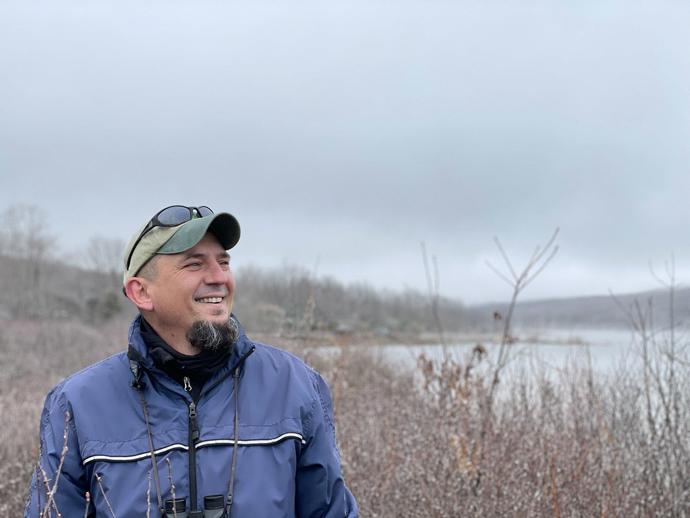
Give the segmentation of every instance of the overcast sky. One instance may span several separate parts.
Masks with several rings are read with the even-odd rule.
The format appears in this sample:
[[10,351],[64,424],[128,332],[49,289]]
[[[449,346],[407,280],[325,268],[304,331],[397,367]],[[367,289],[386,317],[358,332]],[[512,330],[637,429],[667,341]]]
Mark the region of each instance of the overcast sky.
[[491,238],[497,234],[518,264],[559,225],[559,253],[546,272],[526,290],[525,299],[653,288],[647,261],[660,265],[674,251],[681,280],[690,281],[690,8],[687,2],[647,1],[425,1],[211,2],[190,1],[38,2],[0,0],[0,211],[16,203],[35,204],[47,212],[59,255],[79,250],[93,235],[125,239],[166,204],[203,204],[235,214],[244,234],[233,256],[234,266],[298,264],[344,281],[363,281],[386,288],[425,287],[419,242],[439,257],[442,293],[470,303],[507,298],[507,287],[484,265],[485,259],[501,262]]

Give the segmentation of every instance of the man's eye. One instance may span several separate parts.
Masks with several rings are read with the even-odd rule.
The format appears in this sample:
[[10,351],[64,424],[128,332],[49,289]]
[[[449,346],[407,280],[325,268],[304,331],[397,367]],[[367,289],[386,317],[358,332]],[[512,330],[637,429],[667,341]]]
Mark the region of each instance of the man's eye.
[[186,266],[186,267],[191,268],[197,268],[201,267],[201,263],[197,262],[192,262],[194,263],[188,263]]

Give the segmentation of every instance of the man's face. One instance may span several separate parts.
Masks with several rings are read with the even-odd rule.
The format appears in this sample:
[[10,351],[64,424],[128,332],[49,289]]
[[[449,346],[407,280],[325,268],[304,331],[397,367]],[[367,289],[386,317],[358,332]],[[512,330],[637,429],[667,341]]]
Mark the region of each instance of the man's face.
[[195,247],[179,254],[158,256],[155,277],[149,283],[148,288],[153,306],[151,314],[154,326],[160,333],[183,337],[195,321],[201,320],[216,323],[224,323],[228,321],[232,306],[235,283],[229,264],[229,256],[213,235],[208,233]]

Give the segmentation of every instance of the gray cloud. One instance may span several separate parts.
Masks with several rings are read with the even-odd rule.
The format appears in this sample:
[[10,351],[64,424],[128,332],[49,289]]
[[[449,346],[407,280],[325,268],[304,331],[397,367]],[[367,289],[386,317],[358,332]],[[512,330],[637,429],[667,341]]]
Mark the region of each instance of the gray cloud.
[[287,261],[311,266],[318,258],[321,272],[386,287],[424,286],[418,244],[423,239],[440,258],[446,294],[473,301],[504,297],[505,289],[483,265],[484,257],[497,257],[490,238],[497,233],[521,259],[560,225],[562,253],[527,295],[544,297],[648,287],[647,261],[675,250],[681,270],[690,253],[683,239],[688,215],[690,111],[690,63],[686,25],[690,8],[676,2],[522,3],[442,2],[254,3],[179,2],[117,3],[1,4],[0,9],[0,66],[8,78],[0,84],[0,208],[21,201],[45,207],[63,250],[73,249],[97,233],[125,238],[158,208],[171,203],[205,203],[237,213],[245,230],[235,261],[274,265]]

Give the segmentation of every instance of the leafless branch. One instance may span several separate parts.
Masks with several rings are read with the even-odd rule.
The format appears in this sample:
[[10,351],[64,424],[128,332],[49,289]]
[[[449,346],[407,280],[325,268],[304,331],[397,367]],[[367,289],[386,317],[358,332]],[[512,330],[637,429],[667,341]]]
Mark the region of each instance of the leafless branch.
[[555,256],[559,250],[559,246],[555,246],[552,250],[551,254],[544,260],[539,268],[533,273],[525,279],[523,283],[522,288],[523,289],[529,284],[542,272]]
[[176,505],[176,501],[175,503],[176,498],[175,487],[172,468],[171,462],[168,456],[165,458],[168,468],[168,474],[171,491],[171,494],[173,502],[173,518],[177,518]]
[[[511,331],[512,317],[517,299],[522,290],[538,276],[551,261],[558,251],[555,241],[560,228],[556,228],[548,240],[546,246],[542,248],[537,246],[532,256],[521,272],[517,274],[506,252],[499,239],[495,236],[494,240],[514,280],[510,281],[507,274],[504,274],[487,261],[488,265],[498,276],[512,287],[513,291],[507,313],[504,319],[504,325],[499,352],[492,383],[492,387],[489,392],[487,406],[491,410],[494,394],[494,387],[498,384],[500,372],[508,364],[508,355],[507,346],[511,338]],[[531,271],[536,267],[536,271]]]
[[98,487],[103,497],[107,507],[112,517],[112,518],[116,518],[116,516],[114,512],[110,502],[105,492],[102,482],[102,476],[98,473],[97,472],[95,476],[96,478]]
[[[56,514],[58,518],[61,517],[61,514],[57,507],[56,503],[53,500],[52,502],[48,501],[41,511],[41,518],[45,517],[50,518],[51,510],[51,505]],[[49,480],[47,474],[42,466],[39,461],[38,467],[40,476],[41,477],[47,496],[50,492],[50,487]]]
[[485,260],[485,264],[500,278],[505,281],[508,285],[512,287],[513,285],[513,281],[512,281],[495,267],[489,260]]
[[[512,341],[512,319],[519,294],[532,280],[538,276],[551,261],[558,251],[555,241],[560,229],[556,228],[544,247],[537,246],[524,268],[518,274],[513,266],[512,262],[498,238],[494,236],[494,241],[507,267],[508,273],[504,273],[500,271],[487,260],[487,265],[502,280],[508,283],[512,289],[511,299],[506,314],[503,319],[503,330],[497,359],[494,366],[490,384],[484,400],[479,436],[479,452],[480,466],[483,462],[485,450],[482,446],[494,419],[494,403],[496,391],[503,369],[508,365],[510,358],[508,346]],[[477,469],[472,491],[477,494],[482,475],[482,469]],[[514,279],[511,281],[508,274]]]
[[68,429],[70,416],[69,412],[65,412],[64,421],[63,441],[63,445],[57,470],[55,474],[55,479],[51,488],[47,496],[46,508],[48,509],[53,502],[55,494],[57,490],[59,480],[66,456],[68,452]]
[[494,241],[502,256],[514,280],[514,281],[518,281],[518,277],[509,258],[497,236],[495,236]]
[[152,472],[150,469],[147,474],[147,488],[146,495],[147,505],[146,518],[150,518],[151,504],[151,492],[152,476]]
[[443,326],[440,317],[439,309],[440,291],[440,275],[436,256],[432,255],[431,262],[433,269],[430,266],[425,243],[421,242],[420,244],[427,285],[429,303],[432,315],[437,331],[441,345],[443,349],[444,358],[448,358],[449,353],[447,347]]

